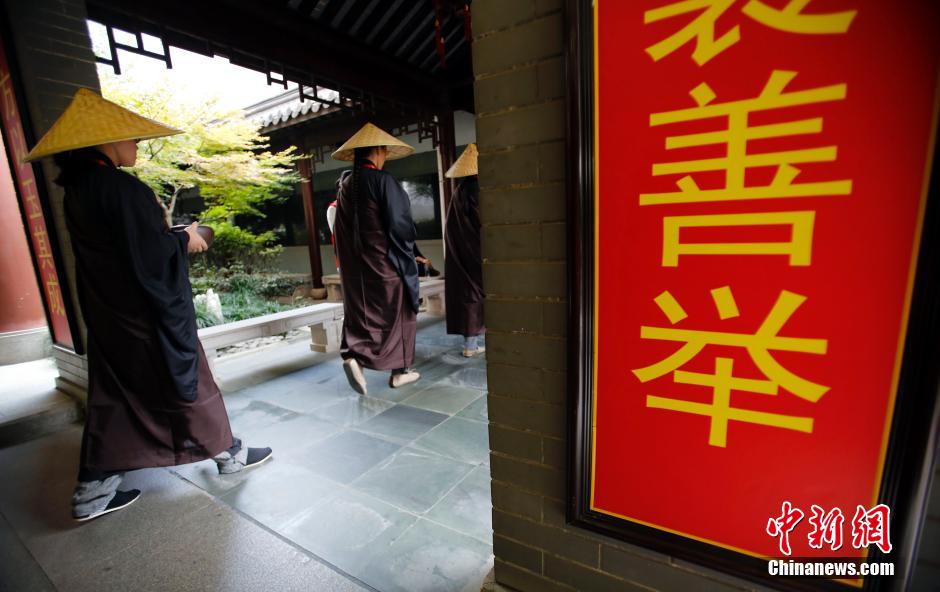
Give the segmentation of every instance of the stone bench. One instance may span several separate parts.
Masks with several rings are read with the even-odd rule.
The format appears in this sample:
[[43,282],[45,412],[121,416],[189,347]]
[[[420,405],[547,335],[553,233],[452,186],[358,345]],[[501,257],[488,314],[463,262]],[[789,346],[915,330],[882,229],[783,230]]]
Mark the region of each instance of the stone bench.
[[313,347],[318,345],[322,348],[314,351],[338,351],[340,342],[336,341],[335,349],[329,349],[333,341],[327,331],[338,323],[340,327],[343,314],[343,303],[326,302],[220,325],[200,329],[198,333],[207,357],[211,359],[216,356],[217,349],[252,339],[281,334],[301,327],[310,327]]
[[[426,298],[428,313],[440,316],[444,315],[444,279],[436,278],[420,278],[420,291],[422,298]],[[342,302],[343,298],[341,280],[339,274],[330,274],[322,276],[322,281],[324,286],[327,290],[327,300],[330,302]]]
[[[211,360],[216,356],[218,349],[252,339],[273,336],[303,327],[309,327],[311,332],[311,351],[326,353],[339,351],[342,337],[342,322],[344,314],[342,302],[327,302],[201,329],[198,333],[207,357]],[[420,293],[427,303],[427,313],[441,317],[444,313],[444,279],[425,279],[420,282]]]

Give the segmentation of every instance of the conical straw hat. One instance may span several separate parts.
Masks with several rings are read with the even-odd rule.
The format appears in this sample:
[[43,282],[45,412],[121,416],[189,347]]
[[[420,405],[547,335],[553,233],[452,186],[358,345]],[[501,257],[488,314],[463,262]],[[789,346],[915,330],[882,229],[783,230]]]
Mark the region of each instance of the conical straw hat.
[[59,118],[26,157],[24,161],[30,161],[61,152],[130,139],[146,139],[178,134],[183,132],[148,119],[103,98],[91,90],[80,88],[75,94],[72,101]]
[[387,161],[406,157],[414,152],[414,148],[384,131],[371,123],[366,123],[363,127],[332,154],[333,159],[344,161],[354,161],[354,149],[378,146],[384,146],[388,147]]
[[478,175],[478,151],[475,143],[470,143],[459,157],[445,174],[445,177],[452,178],[457,178]]

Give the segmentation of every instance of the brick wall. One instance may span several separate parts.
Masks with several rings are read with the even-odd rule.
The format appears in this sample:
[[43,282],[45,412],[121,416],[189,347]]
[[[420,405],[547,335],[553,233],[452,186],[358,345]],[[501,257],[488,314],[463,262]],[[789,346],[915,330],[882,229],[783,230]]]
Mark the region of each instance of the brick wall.
[[[86,23],[87,12],[83,0],[1,0],[8,21],[26,99],[24,116],[28,114],[36,140],[46,132],[64,110],[79,86],[99,90],[99,84]],[[58,172],[51,159],[43,159],[40,163],[46,182],[53,218],[45,222],[56,230],[65,269],[60,269],[58,273],[68,281],[75,311],[80,319],[75,283],[74,260],[65,224],[62,189],[51,182]],[[87,384],[84,358],[56,347],[55,355],[60,371],[60,384],[65,391],[76,394],[82,393]],[[80,326],[84,339],[84,324]]]
[[[474,0],[473,11],[475,92],[480,171],[487,334],[495,573],[497,584],[522,591],[717,590],[757,589],[751,584],[683,561],[566,526],[564,501],[566,493],[566,303],[565,223],[566,215],[565,156],[564,0]],[[918,590],[936,589],[940,574],[937,548],[940,537],[940,491],[935,490],[915,581]]]

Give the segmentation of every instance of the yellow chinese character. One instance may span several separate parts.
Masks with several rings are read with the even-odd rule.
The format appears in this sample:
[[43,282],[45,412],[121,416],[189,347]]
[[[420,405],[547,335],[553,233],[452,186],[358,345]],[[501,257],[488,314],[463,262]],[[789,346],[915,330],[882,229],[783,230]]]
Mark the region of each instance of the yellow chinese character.
[[12,84],[9,74],[5,74],[0,81],[0,98],[2,98],[3,116],[6,118],[12,118],[15,114],[15,105]]
[[13,155],[13,159],[17,166],[27,166],[21,161],[27,154],[25,141],[23,137],[21,127],[14,122],[8,130],[9,134],[9,147]]
[[[647,367],[632,370],[637,378],[644,383],[677,370],[700,353],[706,345],[732,346],[744,348],[755,364],[767,378],[797,396],[815,404],[830,388],[814,383],[792,373],[779,364],[769,352],[774,351],[788,351],[821,355],[826,353],[828,341],[824,339],[782,337],[777,334],[806,299],[804,296],[783,290],[769,313],[754,334],[744,334],[701,330],[641,326],[641,338],[647,339],[680,342],[684,344],[675,352],[663,360]],[[739,317],[739,311],[730,288],[726,286],[711,291],[713,300],[722,320]],[[687,317],[686,313],[670,293],[666,290],[654,300],[673,326]]]
[[[685,0],[644,12],[644,25],[701,10],[699,15],[675,34],[647,48],[646,51],[656,62],[694,40],[696,44],[692,54],[693,60],[701,66],[740,40],[740,27],[735,25],[722,35],[716,38],[715,23],[731,6],[735,0]],[[783,9],[775,9],[758,0],[751,0],[741,9],[744,14],[768,27],[791,33],[806,34],[845,34],[857,14],[856,10],[822,14],[802,14],[803,10],[812,0],[790,0]]]
[[[846,84],[841,84],[785,93],[786,86],[797,76],[796,72],[774,70],[757,98],[712,104],[715,95],[705,82],[689,92],[699,107],[650,114],[650,127],[722,117],[727,118],[727,129],[717,131],[667,137],[665,143],[666,150],[702,146],[723,145],[727,148],[725,157],[652,164],[653,176],[684,174],[677,182],[678,192],[640,194],[640,205],[741,200],[851,194],[852,180],[800,183],[793,183],[801,171],[793,164],[836,161],[837,146],[828,146],[796,150],[748,154],[750,140],[788,137],[822,132],[822,117],[761,125],[751,125],[748,118],[751,113],[809,104],[843,100],[846,95]],[[724,187],[715,189],[701,189],[689,173],[725,171]],[[768,185],[746,185],[745,174],[749,168],[776,166],[775,176]]]
[[33,179],[24,179],[21,185],[24,197],[25,208],[27,215],[30,220],[41,218],[43,214],[39,200],[35,190],[35,185]]
[[[662,267],[678,267],[680,255],[788,255],[790,266],[810,266],[815,211],[794,211],[788,212],[680,216],[663,217],[663,244]],[[712,228],[750,226],[779,226],[786,225],[791,226],[791,238],[789,242],[776,242],[756,243],[752,242],[700,243],[681,242],[680,231],[684,228],[707,227]]]
[[41,227],[33,230],[33,236],[36,244],[37,252],[37,257],[40,261],[41,269],[50,269],[55,270],[55,266],[49,246],[47,233],[45,229]]
[[65,314],[64,304],[57,280],[52,277],[45,282],[46,290],[50,311],[52,314],[63,315]]
[[711,417],[708,445],[726,448],[728,424],[732,420],[810,433],[813,429],[813,418],[754,411],[731,406],[731,391],[737,391],[761,394],[776,395],[778,385],[770,381],[740,378],[732,375],[733,360],[726,358],[716,357],[715,375],[680,371],[674,372],[674,378],[676,383],[711,387],[713,393],[712,403],[708,404],[648,395],[646,402],[648,408],[668,410]]
[[760,0],[751,0],[743,7],[742,12],[753,19],[769,27],[792,33],[803,34],[843,34],[847,32],[857,13],[856,9],[836,13],[816,14],[803,14],[802,11],[812,0],[790,0],[784,8],[779,10],[768,6]]
[[[709,387],[713,391],[711,404],[650,395],[646,399],[647,407],[710,417],[709,445],[726,447],[729,421],[736,421],[810,433],[814,430],[812,418],[749,410],[731,406],[731,392],[735,391],[776,396],[780,387],[810,402],[816,402],[829,389],[795,375],[784,368],[770,355],[770,351],[790,351],[815,354],[826,354],[827,340],[781,337],[779,332],[806,297],[782,290],[775,305],[754,334],[741,334],[713,331],[690,330],[641,326],[641,338],[681,342],[685,345],[659,363],[632,371],[644,383],[670,373],[675,383]],[[733,376],[733,359],[716,356],[714,375],[680,370],[678,369],[697,356],[708,345],[744,347],[766,379],[750,379]],[[729,286],[710,291],[720,320],[739,317],[739,311]],[[685,311],[667,290],[654,300],[673,326],[688,317]]]

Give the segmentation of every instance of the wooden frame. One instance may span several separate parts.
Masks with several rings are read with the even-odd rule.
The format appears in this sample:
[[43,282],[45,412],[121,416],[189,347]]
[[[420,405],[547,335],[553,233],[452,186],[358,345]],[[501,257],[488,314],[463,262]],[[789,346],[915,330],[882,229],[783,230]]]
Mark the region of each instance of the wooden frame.
[[[768,577],[766,561],[590,510],[591,424],[593,405],[594,236],[593,31],[591,0],[567,0],[566,31],[568,126],[568,291],[569,465],[568,520],[572,525],[776,588],[792,590],[848,590],[853,588],[825,579]],[[904,590],[910,585],[940,434],[940,343],[936,336],[940,328],[940,163],[935,150],[899,385],[884,473],[881,481],[879,500],[892,508],[892,530],[893,552],[887,557],[876,549],[869,553],[869,562],[894,561],[896,573],[894,577],[868,576],[864,582],[864,590]]]
[[[80,355],[85,353],[75,302],[72,297],[71,286],[61,250],[60,241],[48,195],[48,186],[40,163],[32,163],[31,168],[39,201],[46,224],[45,228],[49,242],[49,246],[56,271],[59,276],[59,287],[72,345],[57,341],[53,325],[53,321],[45,291],[40,290],[43,308],[50,335],[55,346],[73,351]],[[6,55],[14,98],[20,111],[20,122],[26,146],[35,146],[36,140],[32,123],[26,109],[25,93],[22,87],[19,63],[13,41],[12,34],[6,20],[5,8],[0,0],[0,16],[5,17],[0,22],[0,42]],[[29,250],[38,287],[43,285],[40,270],[40,262],[30,240]],[[29,239],[29,220],[20,194],[20,189],[17,185],[16,195],[24,228]],[[17,177],[13,173],[13,152],[9,143],[9,138],[5,138],[6,152],[2,155],[10,164],[15,186]]]

